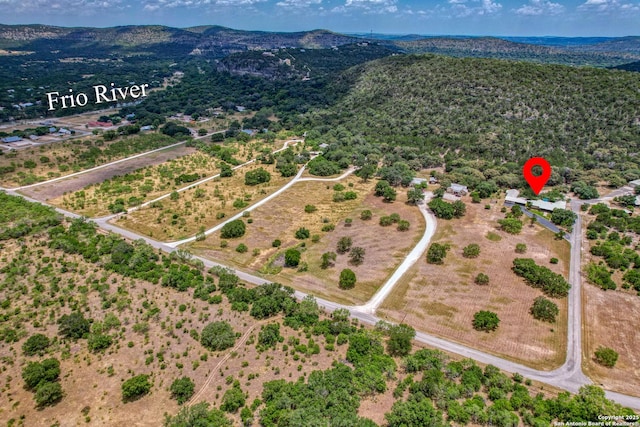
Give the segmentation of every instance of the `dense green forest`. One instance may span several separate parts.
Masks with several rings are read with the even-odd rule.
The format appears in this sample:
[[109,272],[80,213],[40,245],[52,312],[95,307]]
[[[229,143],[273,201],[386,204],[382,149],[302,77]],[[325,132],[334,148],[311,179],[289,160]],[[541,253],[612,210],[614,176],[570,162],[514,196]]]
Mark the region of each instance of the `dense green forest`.
[[589,169],[588,180],[597,180],[603,176],[633,179],[640,176],[636,154],[640,146],[640,129],[637,112],[640,108],[640,97],[637,90],[640,75],[627,72],[471,58],[462,59],[431,55],[406,55],[381,59],[351,69],[341,78],[355,83],[349,93],[330,109],[308,114],[305,121],[309,142],[322,142],[331,144],[325,157],[366,157],[374,152],[389,164],[401,161],[416,169],[447,164],[447,171],[460,166],[470,167],[479,179],[499,179],[504,186],[518,185],[522,162],[533,156],[544,156],[554,168],[553,185],[571,183],[582,178],[581,172]]

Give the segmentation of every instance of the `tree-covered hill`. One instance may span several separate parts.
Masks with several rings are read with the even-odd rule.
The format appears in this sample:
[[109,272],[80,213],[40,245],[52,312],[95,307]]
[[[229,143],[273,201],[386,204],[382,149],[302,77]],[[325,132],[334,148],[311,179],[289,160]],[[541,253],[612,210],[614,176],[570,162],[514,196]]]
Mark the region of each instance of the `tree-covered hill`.
[[579,66],[611,66],[623,64],[640,58],[640,52],[632,49],[632,42],[621,39],[616,39],[591,46],[579,46],[574,49],[559,46],[555,47],[511,41],[493,37],[431,37],[418,40],[402,41],[396,41],[395,44],[406,52],[411,53],[434,53],[457,57],[471,57],[505,59],[542,63],[552,63]]
[[342,77],[355,83],[349,94],[330,110],[310,116],[311,137],[329,143],[336,142],[336,150],[357,151],[364,142],[408,147],[422,154],[443,155],[480,159],[498,163],[517,162],[533,156],[544,156],[554,165],[590,169],[600,166],[617,169],[637,168],[637,153],[640,148],[640,95],[638,91],[639,75],[622,71],[535,64],[487,59],[455,58],[432,55],[405,55],[377,60],[352,69]]

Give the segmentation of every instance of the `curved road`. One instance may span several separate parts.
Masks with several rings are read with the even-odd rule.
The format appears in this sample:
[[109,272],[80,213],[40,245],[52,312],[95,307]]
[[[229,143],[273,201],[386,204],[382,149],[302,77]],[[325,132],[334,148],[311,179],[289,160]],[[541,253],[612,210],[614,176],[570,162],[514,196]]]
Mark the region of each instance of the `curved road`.
[[[581,220],[578,216],[571,235],[571,255],[569,280],[571,287],[568,298],[568,340],[566,361],[561,367],[552,371],[541,371],[451,341],[420,332],[416,334],[416,340],[427,345],[464,356],[486,364],[492,364],[508,372],[517,372],[528,378],[549,384],[576,393],[581,386],[592,383],[590,379],[583,374],[581,366],[582,358],[581,338],[582,334],[581,276],[580,272],[581,256]],[[408,256],[411,260],[405,260],[383,287],[379,290],[369,302],[359,307],[347,306],[319,298],[315,298],[319,305],[329,311],[341,308],[348,309],[352,316],[362,322],[375,325],[380,319],[372,314],[392,289],[402,275],[415,261],[415,254],[419,258],[428,244],[435,229],[435,219],[421,206],[420,208],[427,222],[424,236]],[[155,248],[169,252],[175,251],[178,245],[192,239],[167,244],[137,234],[108,223],[108,218],[100,218],[95,221],[100,227],[133,240],[142,239]],[[631,408],[640,409],[640,398],[619,393],[606,391],[607,397]],[[260,285],[270,281],[236,269],[236,273],[244,282]],[[215,266],[226,266],[201,257],[193,256],[202,261],[207,268]],[[77,219],[79,215],[55,207],[58,212]],[[574,212],[578,212],[583,201],[572,202],[571,207]],[[288,188],[300,179],[304,166],[292,181],[285,187]],[[3,190],[10,194],[20,196],[30,201],[39,202],[11,190]],[[295,296],[303,299],[307,294],[296,291]],[[281,191],[274,193],[269,200],[284,191],[284,187]],[[314,178],[305,178],[305,180],[323,180]],[[352,172],[350,169],[343,177]]]

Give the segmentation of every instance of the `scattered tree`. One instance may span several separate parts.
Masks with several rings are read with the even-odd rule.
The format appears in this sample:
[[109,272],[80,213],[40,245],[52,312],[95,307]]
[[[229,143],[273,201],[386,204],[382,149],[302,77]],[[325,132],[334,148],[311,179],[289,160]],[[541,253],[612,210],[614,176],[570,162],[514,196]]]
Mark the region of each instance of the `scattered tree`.
[[607,347],[599,346],[595,353],[595,361],[599,364],[603,366],[611,368],[614,367],[618,359],[619,355],[616,351],[612,349]]
[[200,338],[201,344],[206,348],[212,351],[221,351],[231,347],[235,344],[236,336],[230,324],[225,321],[216,321],[208,324],[202,331]]
[[558,306],[553,302],[546,298],[542,296],[535,299],[530,311],[534,318],[545,321],[550,322],[555,322],[556,317],[559,312]]
[[350,262],[354,265],[359,265],[363,263],[365,254],[365,249],[361,247],[352,247],[349,254]]
[[355,286],[356,280],[356,275],[352,270],[348,269],[343,269],[340,274],[339,285],[340,289],[351,289]]
[[322,269],[326,269],[330,267],[331,266],[333,266],[337,256],[335,252],[325,252],[324,254],[323,252],[321,259],[322,259],[321,266]]
[[473,325],[474,329],[481,331],[494,331],[498,326],[500,321],[496,313],[489,311],[483,311],[478,312],[474,314]]
[[189,400],[194,393],[195,387],[195,383],[188,377],[184,376],[180,378],[175,380],[174,380],[170,387],[171,398],[176,399],[179,405],[181,405]]
[[481,285],[488,285],[489,283],[489,276],[484,273],[479,273],[476,277],[474,281],[476,284]]
[[299,263],[301,258],[301,254],[300,251],[294,248],[289,248],[285,253],[285,265],[288,267],[297,267]]
[[133,377],[123,382],[121,387],[122,391],[123,400],[126,402],[135,400],[147,394],[150,390],[152,385],[149,381],[149,375],[143,374]]
[[472,243],[463,248],[463,256],[466,258],[476,258],[479,256],[480,252],[480,247],[478,244]]
[[345,236],[341,237],[337,243],[337,251],[339,254],[343,254],[349,251],[352,245],[352,241],[351,237]]
[[221,232],[221,238],[225,239],[232,238],[236,238],[240,237],[244,235],[246,230],[246,226],[244,222],[240,219],[236,219],[227,223],[222,227]]
[[432,243],[427,252],[427,262],[431,264],[443,264],[444,259],[446,256],[447,252],[450,248],[449,244]]

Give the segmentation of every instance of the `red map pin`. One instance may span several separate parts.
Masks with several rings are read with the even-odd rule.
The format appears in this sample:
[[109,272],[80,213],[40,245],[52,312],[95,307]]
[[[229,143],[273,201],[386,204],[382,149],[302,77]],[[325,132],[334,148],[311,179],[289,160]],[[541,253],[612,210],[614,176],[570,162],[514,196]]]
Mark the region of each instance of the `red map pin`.
[[[535,157],[530,159],[524,164],[523,171],[524,177],[535,194],[538,195],[546,184],[551,174],[551,166],[543,157]],[[538,176],[533,175],[532,170],[536,166],[540,166],[542,169],[542,174]]]

